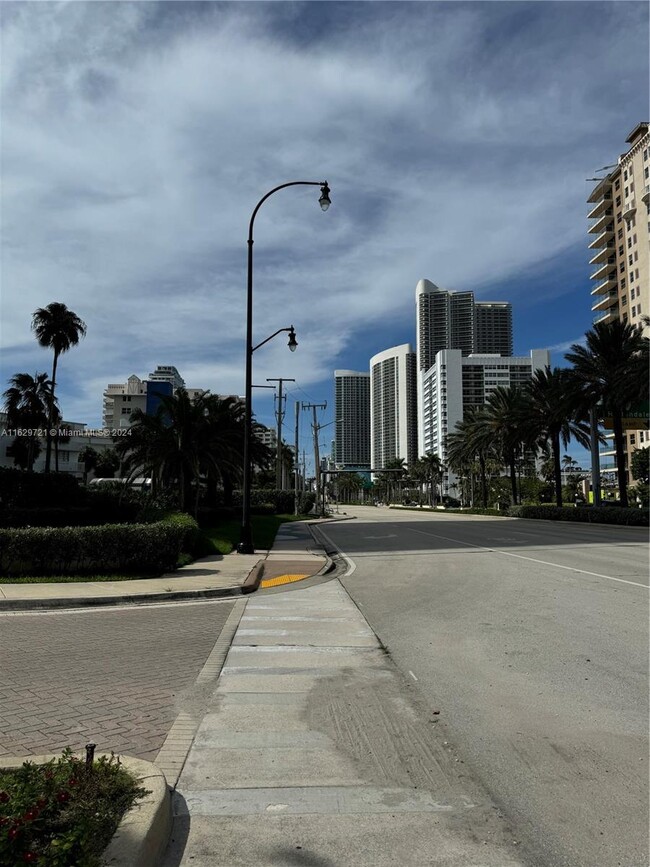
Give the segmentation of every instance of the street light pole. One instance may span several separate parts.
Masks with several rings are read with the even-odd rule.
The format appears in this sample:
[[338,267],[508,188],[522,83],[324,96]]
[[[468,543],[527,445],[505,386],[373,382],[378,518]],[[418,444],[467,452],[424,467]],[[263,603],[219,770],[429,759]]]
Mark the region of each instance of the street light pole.
[[[319,182],[293,181],[277,186],[262,197],[253,211],[249,225],[247,273],[247,307],[246,352],[245,416],[243,459],[242,523],[239,543],[237,549],[238,553],[250,554],[254,553],[250,516],[252,467],[250,454],[252,433],[252,355],[255,350],[275,336],[275,334],[253,348],[253,228],[256,215],[263,202],[276,192],[287,187],[297,185],[318,185],[321,189],[319,203],[324,212],[331,204],[329,196],[330,191],[327,181]],[[294,349],[297,345],[292,325],[290,332],[289,348]],[[281,329],[282,332],[290,329]]]

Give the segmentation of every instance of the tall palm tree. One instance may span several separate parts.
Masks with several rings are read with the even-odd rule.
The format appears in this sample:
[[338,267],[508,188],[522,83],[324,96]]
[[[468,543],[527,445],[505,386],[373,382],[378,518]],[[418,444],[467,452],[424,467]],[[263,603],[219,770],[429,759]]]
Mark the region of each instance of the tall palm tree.
[[56,400],[52,398],[51,382],[45,373],[36,373],[34,377],[26,373],[17,373],[9,381],[10,386],[3,394],[5,411],[7,415],[8,427],[28,429],[32,432],[29,436],[25,457],[27,469],[32,470],[35,459],[40,449],[38,429],[46,427],[53,413],[58,414]]
[[487,438],[491,437],[509,471],[513,504],[517,504],[518,498],[516,466],[517,456],[522,449],[534,447],[534,438],[526,424],[529,413],[529,402],[524,392],[518,388],[510,388],[499,386],[492,391],[484,406],[484,411],[481,421],[481,434]]
[[[557,507],[562,507],[561,442],[565,449],[572,437],[584,448],[589,448],[591,429],[586,419],[587,409],[576,401],[572,385],[573,381],[571,370],[547,367],[542,370],[536,370],[523,391],[528,400],[528,415],[523,423],[542,449],[549,445],[553,462],[556,503]],[[569,457],[569,464],[574,460]]]
[[52,302],[44,308],[40,308],[35,311],[32,318],[32,328],[40,345],[52,349],[54,354],[51,381],[51,394],[52,402],[48,416],[47,427],[47,445],[45,471],[50,472],[51,452],[52,439],[49,432],[53,419],[57,368],[59,356],[78,344],[79,340],[86,335],[86,325],[73,311],[69,310],[65,304],[58,302]]
[[581,395],[592,407],[600,404],[604,412],[612,417],[620,501],[623,507],[628,507],[627,478],[625,463],[624,437],[622,420],[625,408],[647,398],[647,377],[650,354],[650,342],[643,336],[641,328],[615,319],[612,323],[597,323],[585,334],[586,346],[574,344],[564,358],[573,366],[572,375]]
[[428,485],[429,501],[429,505],[432,507],[436,506],[437,494],[437,486],[442,479],[443,465],[440,456],[436,453],[429,453],[419,458],[417,462],[416,475],[420,475],[421,470],[421,476]]
[[478,462],[479,473],[481,488],[481,500],[483,508],[487,508],[488,502],[487,467],[488,461],[496,459],[497,453],[494,434],[488,424],[487,414],[484,407],[478,407],[467,410],[462,420],[458,422],[454,431],[446,437],[446,457],[448,465],[458,473],[466,472],[473,477],[473,463]]

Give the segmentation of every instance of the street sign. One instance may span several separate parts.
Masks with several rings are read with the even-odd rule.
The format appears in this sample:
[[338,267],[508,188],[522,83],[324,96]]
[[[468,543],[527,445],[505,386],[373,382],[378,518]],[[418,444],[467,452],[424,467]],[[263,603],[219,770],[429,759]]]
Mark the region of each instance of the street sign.
[[[649,427],[650,411],[650,401],[643,401],[635,405],[624,409],[622,415],[622,425],[624,430],[630,430],[645,429]],[[603,422],[604,428],[613,429],[613,417],[610,415],[605,415]]]

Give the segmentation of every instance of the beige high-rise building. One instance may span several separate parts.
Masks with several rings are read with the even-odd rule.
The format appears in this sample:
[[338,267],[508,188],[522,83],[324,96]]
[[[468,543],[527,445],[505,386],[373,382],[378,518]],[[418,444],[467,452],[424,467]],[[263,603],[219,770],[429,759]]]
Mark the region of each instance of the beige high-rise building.
[[[635,127],[626,139],[629,149],[619,156],[616,166],[594,187],[588,200],[591,206],[588,216],[591,221],[589,232],[593,239],[589,246],[593,253],[590,263],[594,268],[590,278],[595,282],[591,292],[594,322],[610,322],[618,318],[635,325],[641,325],[643,315],[650,315],[650,273],[649,269],[650,229],[650,135],[648,122],[641,122]],[[628,481],[632,481],[629,471],[631,452],[636,448],[650,446],[650,432],[643,430],[626,432]],[[615,476],[614,447],[601,453],[603,477]]]

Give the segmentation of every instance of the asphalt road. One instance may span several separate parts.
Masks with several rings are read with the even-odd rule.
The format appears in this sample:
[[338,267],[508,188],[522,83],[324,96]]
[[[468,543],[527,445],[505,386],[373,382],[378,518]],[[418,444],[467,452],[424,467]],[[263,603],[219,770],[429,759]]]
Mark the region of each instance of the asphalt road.
[[438,734],[452,745],[473,775],[485,787],[517,833],[527,862],[535,867],[648,867],[648,533],[641,529],[408,512],[376,508],[345,508],[358,519],[322,527],[331,541],[351,558],[351,573],[341,580],[399,667],[416,682],[430,708],[440,711]]
[[89,740],[97,744],[97,751],[123,753],[153,762],[180,710],[186,710],[197,697],[193,692],[195,680],[218,638],[235,602],[218,600],[208,602],[133,606],[119,608],[60,610],[38,613],[0,613],[0,757],[60,752],[65,746],[81,751]]

